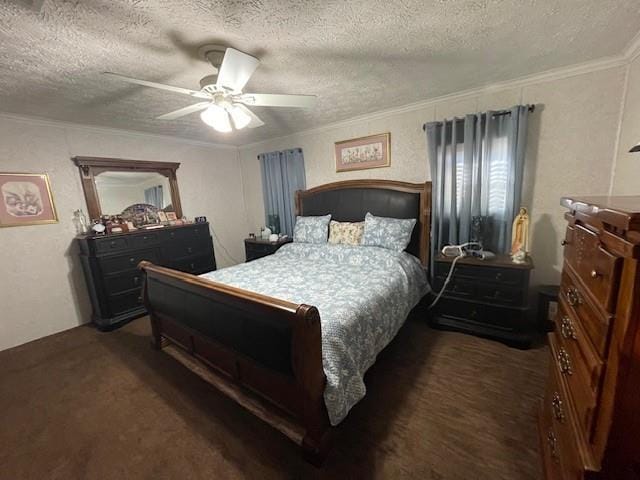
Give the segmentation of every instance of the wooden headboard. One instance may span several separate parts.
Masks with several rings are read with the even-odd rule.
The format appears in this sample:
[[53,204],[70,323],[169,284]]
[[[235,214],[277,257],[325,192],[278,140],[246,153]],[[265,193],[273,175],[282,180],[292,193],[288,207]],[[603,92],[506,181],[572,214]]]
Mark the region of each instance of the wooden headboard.
[[416,218],[417,222],[409,245],[406,250],[420,259],[423,265],[427,266],[428,262],[430,235],[431,182],[419,183],[420,184],[387,180],[351,180],[331,183],[305,190],[296,191],[296,215],[310,216],[332,214],[332,220],[347,222],[356,222],[363,221],[367,212],[379,216],[398,218]]

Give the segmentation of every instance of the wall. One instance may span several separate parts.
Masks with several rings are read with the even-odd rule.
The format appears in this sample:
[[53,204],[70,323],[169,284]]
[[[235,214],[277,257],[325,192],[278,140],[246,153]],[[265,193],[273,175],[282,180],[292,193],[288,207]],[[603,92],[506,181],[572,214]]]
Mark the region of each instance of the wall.
[[[0,115],[0,172],[45,172],[49,174],[59,220],[58,224],[0,228],[0,350],[76,326],[90,320],[91,310],[73,239],[75,234],[71,212],[78,208],[86,209],[78,171],[69,158],[76,155],[97,156],[179,162],[178,179],[184,213],[189,217],[205,215],[231,256],[240,261],[244,259],[242,239],[248,230],[237,149],[183,141],[158,136],[133,134],[106,129],[90,128]],[[234,263],[215,240],[216,258],[219,266]]]
[[628,73],[621,125],[617,156],[611,186],[611,193],[618,195],[640,195],[640,153],[629,153],[629,149],[640,141],[640,55],[637,55],[628,68]]
[[[537,283],[558,283],[561,266],[560,241],[564,233],[563,209],[559,205],[560,197],[566,194],[604,194],[608,191],[614,155],[625,71],[622,61],[607,65],[598,64],[598,68],[572,69],[550,75],[542,75],[401,108],[397,111],[376,113],[323,128],[240,147],[250,228],[255,232],[264,221],[264,210],[257,153],[299,147],[304,151],[308,187],[334,181],[358,178],[378,178],[422,182],[430,179],[425,136],[421,126],[426,122],[463,115],[472,112],[506,108],[521,103],[536,104],[537,108],[530,118],[523,198],[523,203],[530,208],[532,219],[532,254],[536,267],[533,280]],[[391,167],[342,173],[336,173],[332,145],[337,141],[386,131],[391,132]]]

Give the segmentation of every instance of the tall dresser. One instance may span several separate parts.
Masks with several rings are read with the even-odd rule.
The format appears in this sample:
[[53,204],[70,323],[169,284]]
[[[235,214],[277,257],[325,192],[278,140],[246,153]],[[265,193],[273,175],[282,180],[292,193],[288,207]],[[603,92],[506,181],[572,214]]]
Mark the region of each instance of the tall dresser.
[[621,480],[640,479],[640,197],[567,197],[561,203],[570,210],[565,215],[568,224],[564,241],[564,260],[560,291],[559,306],[554,332],[549,334],[550,368],[546,391],[539,417],[539,431],[544,470],[547,479],[610,479]]
[[213,246],[208,223],[199,223],[151,230],[138,230],[134,232],[104,236],[81,236],[77,238],[80,248],[80,256],[93,308],[92,320],[100,330],[109,330],[129,320],[147,314],[140,298],[143,276],[136,266],[144,259],[159,265],[194,274],[202,274],[216,269]]

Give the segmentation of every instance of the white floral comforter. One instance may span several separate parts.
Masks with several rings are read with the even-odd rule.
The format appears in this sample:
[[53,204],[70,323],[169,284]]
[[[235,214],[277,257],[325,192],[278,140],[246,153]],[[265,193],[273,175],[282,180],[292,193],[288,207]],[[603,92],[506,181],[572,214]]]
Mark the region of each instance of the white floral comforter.
[[203,274],[205,278],[295,303],[312,305],[318,308],[321,320],[323,365],[327,380],[324,396],[331,424],[336,425],[342,421],[350,410],[367,392],[362,376],[375,361],[377,355],[394,337],[410,311],[429,290],[426,273],[417,258],[405,252],[395,252],[377,247],[324,244],[290,243],[280,248],[277,253],[258,260]]

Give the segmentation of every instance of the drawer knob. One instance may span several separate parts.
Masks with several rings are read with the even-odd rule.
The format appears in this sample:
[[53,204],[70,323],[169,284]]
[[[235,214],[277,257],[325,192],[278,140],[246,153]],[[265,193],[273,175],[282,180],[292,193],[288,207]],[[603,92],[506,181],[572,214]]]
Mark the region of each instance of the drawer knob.
[[558,392],[554,392],[552,400],[552,407],[554,418],[558,421],[562,423],[564,422],[565,416],[563,407],[563,403],[560,396]]
[[556,463],[559,459],[558,460],[557,443],[557,438],[554,432],[550,430],[547,436],[547,442],[549,446],[550,450],[550,454]]
[[561,246],[565,246],[569,244],[569,242],[565,239],[564,238],[561,242]]
[[188,253],[192,253],[193,250],[192,247],[187,247],[187,251]]
[[112,248],[116,246],[116,242],[115,241],[111,241],[110,243],[110,247],[112,247]]
[[570,357],[568,353],[565,349],[561,347],[558,353],[558,363],[561,373],[568,375],[573,375],[572,364]]
[[590,273],[591,278],[597,278],[601,275],[597,270],[593,269]]
[[502,278],[502,274],[501,272],[497,272],[495,276],[496,280],[501,280]]
[[571,319],[567,316],[562,316],[560,323],[560,331],[562,336],[566,339],[571,339],[576,340],[577,338],[575,328]]
[[134,285],[138,285],[140,278],[137,276],[136,275],[133,279],[133,281]]
[[135,258],[133,257],[132,256],[129,260],[131,264],[135,263]]
[[469,315],[471,319],[473,319],[477,318],[478,314],[476,310],[475,309],[471,311]]

